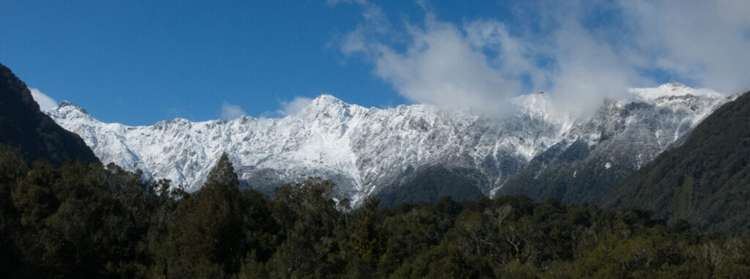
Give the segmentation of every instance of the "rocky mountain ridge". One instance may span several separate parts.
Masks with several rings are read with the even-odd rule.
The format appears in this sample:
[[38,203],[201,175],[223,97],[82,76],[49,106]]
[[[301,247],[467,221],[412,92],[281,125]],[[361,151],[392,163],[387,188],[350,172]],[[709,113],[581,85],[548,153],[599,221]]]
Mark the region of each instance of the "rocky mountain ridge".
[[503,119],[481,117],[467,112],[445,111],[429,105],[403,105],[392,108],[367,108],[346,103],[330,95],[321,95],[296,114],[275,118],[242,117],[237,119],[194,122],[183,119],[164,121],[148,126],[132,126],[98,121],[79,107],[66,103],[47,112],[58,124],[80,135],[104,163],[114,163],[132,171],[141,170],[146,177],[168,179],[191,190],[199,189],[211,167],[223,152],[229,153],[241,180],[249,187],[269,191],[278,185],[311,176],[317,176],[333,180],[338,185],[337,194],[358,204],[364,197],[386,193],[398,195],[398,190],[419,179],[421,172],[437,167],[469,177],[474,184],[455,187],[473,187],[476,192],[491,196],[519,173],[540,171],[545,168],[534,163],[555,152],[570,153],[572,147],[584,145],[588,151],[578,155],[600,159],[601,169],[638,168],[677,141],[702,119],[729,98],[710,90],[694,89],[678,84],[667,84],[654,88],[632,89],[628,96],[618,100],[607,100],[591,118],[575,119],[555,111],[549,97],[544,94],[523,95],[513,100],[517,112]]

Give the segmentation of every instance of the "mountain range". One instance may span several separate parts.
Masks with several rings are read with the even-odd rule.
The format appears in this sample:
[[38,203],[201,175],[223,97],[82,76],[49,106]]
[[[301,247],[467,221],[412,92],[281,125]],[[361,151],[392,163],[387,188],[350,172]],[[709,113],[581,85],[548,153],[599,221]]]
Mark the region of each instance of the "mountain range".
[[[279,118],[242,118],[229,121],[192,122],[182,119],[140,127],[100,122],[69,102],[43,113],[33,100],[33,93],[5,67],[0,86],[0,269],[9,278],[84,277],[200,277],[285,278],[313,274],[322,277],[440,277],[493,276],[500,277],[654,277],[747,278],[748,241],[744,236],[750,229],[750,190],[750,93],[726,97],[709,90],[698,90],[675,84],[632,90],[628,96],[605,101],[593,115],[577,119],[557,112],[546,94],[524,95],[514,100],[516,113],[510,118],[494,119],[418,105],[381,109],[350,105],[330,96],[322,96],[298,113]],[[239,173],[247,186],[265,191],[309,175],[339,179],[338,192],[332,194],[333,182],[317,179],[281,186],[270,196],[252,190],[240,191]],[[171,173],[148,168],[150,164],[174,171],[192,193],[168,190],[169,183],[143,181],[142,177],[167,179]],[[460,202],[445,200],[390,209],[377,206],[434,200],[446,195],[457,199],[474,199],[488,195],[497,198]],[[331,199],[353,199],[357,208],[347,209]],[[207,176],[186,176],[207,166],[213,165]],[[54,122],[80,129],[83,139]],[[235,170],[232,160],[238,163],[258,161]],[[559,203],[556,198],[571,203],[596,203],[582,206]],[[545,202],[501,195],[525,195]],[[363,169],[376,176],[357,176]],[[123,171],[115,162],[137,172]],[[24,160],[53,162],[28,164]],[[221,153],[214,164],[213,152]]]
[[411,202],[430,202],[446,195],[458,200],[476,199],[483,196],[520,195],[538,200],[555,199],[570,203],[592,203],[608,208],[638,208],[654,212],[658,218],[687,221],[706,231],[747,231],[750,223],[745,215],[748,179],[750,94],[726,96],[710,90],[696,89],[673,83],[653,88],[632,89],[627,97],[606,100],[593,115],[583,118],[574,118],[556,111],[552,101],[544,94],[523,95],[513,100],[516,111],[511,117],[498,119],[442,110],[428,105],[404,105],[393,108],[369,108],[348,104],[330,95],[322,95],[297,113],[278,118],[243,118],[200,122],[177,119],[148,126],[132,126],[98,121],[81,108],[67,102],[43,112],[34,101],[30,89],[8,69],[2,66],[0,85],[0,143],[13,149],[28,161],[44,160],[59,164],[70,161],[115,164],[151,179],[169,179],[190,191],[198,190],[218,157],[228,153],[244,186],[269,193],[280,185],[315,176],[333,180],[337,186],[336,199],[349,199],[356,206],[366,197],[377,196],[385,206]]
[[321,95],[297,113],[277,118],[242,117],[237,119],[194,122],[179,118],[146,126],[135,126],[101,122],[76,105],[66,103],[45,112],[59,125],[79,135],[103,163],[113,163],[132,171],[140,170],[146,178],[168,179],[190,191],[195,191],[203,184],[210,169],[222,153],[227,152],[244,186],[270,192],[279,185],[314,176],[332,180],[337,186],[337,197],[358,204],[369,196],[379,196],[385,205],[407,202],[428,202],[446,195],[458,200],[497,195],[526,195],[537,199],[556,198],[571,202],[588,202],[600,199],[618,181],[625,178],[653,160],[661,153],[679,144],[701,120],[732,98],[707,89],[696,89],[672,82],[654,88],[630,89],[628,96],[604,101],[594,114],[583,117],[574,117],[557,110],[547,94],[537,93],[516,97],[512,102],[516,111],[503,119],[485,117],[466,112],[448,111],[427,105],[403,105],[391,108],[368,108],[346,103],[330,95]]

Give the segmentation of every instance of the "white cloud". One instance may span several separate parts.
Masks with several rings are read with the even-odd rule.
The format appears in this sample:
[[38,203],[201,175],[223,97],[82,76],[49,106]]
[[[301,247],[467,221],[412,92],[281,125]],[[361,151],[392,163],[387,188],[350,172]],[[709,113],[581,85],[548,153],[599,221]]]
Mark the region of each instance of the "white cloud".
[[507,113],[509,108],[507,99],[517,94],[522,88],[521,76],[526,74],[537,78],[541,74],[532,68],[522,45],[511,38],[503,25],[492,21],[479,21],[468,24],[462,28],[449,23],[438,21],[428,10],[424,27],[408,24],[405,36],[398,39],[406,38],[404,51],[391,46],[387,43],[393,41],[392,34],[399,31],[391,30],[390,24],[377,6],[366,4],[364,10],[364,22],[344,37],[339,48],[345,55],[362,54],[375,65],[374,73],[394,87],[401,95],[415,102],[431,104],[450,109],[470,110],[494,116]]
[[[731,93],[750,88],[750,75],[742,68],[750,63],[750,16],[750,2],[725,0],[706,1],[692,0],[677,3],[666,1],[623,1],[594,1],[536,2],[515,13],[521,17],[512,32],[503,22],[490,19],[468,20],[460,24],[442,21],[424,4],[425,20],[419,25],[407,20],[402,29],[394,28],[380,8],[366,1],[336,1],[340,3],[359,3],[363,9],[363,22],[340,40],[340,51],[347,56],[359,54],[373,64],[375,75],[391,85],[398,93],[415,102],[432,104],[451,109],[466,109],[493,115],[501,115],[508,110],[508,98],[538,90],[548,91],[559,107],[575,114],[589,113],[605,98],[625,94],[627,87],[653,86],[659,79],[649,72],[666,72],[672,78],[695,86],[712,88]],[[609,19],[591,22],[589,17],[596,8],[616,15]]]
[[646,67],[655,67],[674,72],[696,82],[697,84],[727,92],[736,92],[750,87],[750,75],[745,67],[750,63],[750,16],[750,1],[736,0],[717,0],[713,1],[687,0],[677,3],[666,1],[620,1],[620,7],[637,32],[635,36],[641,54],[647,61]]
[[230,104],[226,102],[222,104],[221,111],[221,115],[222,119],[229,120],[230,120],[242,117],[246,115],[246,113],[240,106],[231,104]]
[[467,36],[467,32],[449,24],[431,20],[424,29],[415,28],[411,30],[411,41],[406,51],[402,52],[381,45],[375,59],[375,71],[378,76],[391,84],[404,96],[417,102],[431,104],[451,109],[465,109],[491,114],[507,112],[506,99],[518,93],[522,86],[514,70],[492,63],[484,52],[486,46],[472,44]]
[[357,25],[354,30],[345,35],[341,40],[340,50],[345,54],[350,55],[358,52],[368,54],[375,43],[380,44],[389,39],[391,28],[391,24],[380,7],[365,1],[337,0],[337,4],[347,3],[348,4],[357,4],[363,8],[362,14],[363,22]]
[[626,94],[628,87],[641,85],[645,83],[625,57],[610,45],[597,39],[589,33],[578,23],[574,21],[566,21],[555,34],[554,38],[556,67],[551,71],[551,85],[548,90],[555,93],[551,95],[555,104],[565,111],[578,115],[590,113],[599,106],[605,98]]
[[[361,54],[374,64],[374,72],[377,76],[390,84],[403,96],[415,102],[435,105],[447,109],[468,110],[492,116],[503,116],[511,110],[508,99],[523,93],[525,89],[524,78],[529,79],[529,83],[547,84],[548,75],[533,64],[532,60],[537,50],[525,42],[523,38],[511,36],[505,25],[500,22],[492,20],[481,20],[471,21],[461,26],[439,20],[430,10],[428,5],[421,4],[426,13],[424,25],[407,23],[405,31],[392,30],[384,15],[371,11],[380,11],[374,4],[365,4],[363,22],[341,40],[340,51],[346,55]],[[406,47],[392,47],[393,37],[406,38],[405,42],[400,42]]]
[[309,98],[299,96],[288,102],[281,102],[281,109],[277,112],[282,115],[294,115],[298,113],[308,106],[313,100]]
[[29,88],[30,91],[33,98],[39,105],[41,110],[44,111],[48,111],[54,109],[58,107],[58,103],[52,98],[40,91],[39,89],[35,88]]

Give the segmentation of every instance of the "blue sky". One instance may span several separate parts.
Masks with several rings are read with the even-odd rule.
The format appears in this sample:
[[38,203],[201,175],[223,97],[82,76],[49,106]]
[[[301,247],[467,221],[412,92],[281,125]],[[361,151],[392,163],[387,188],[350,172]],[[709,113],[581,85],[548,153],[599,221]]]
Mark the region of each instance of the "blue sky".
[[[233,107],[249,115],[272,116],[290,102],[330,93],[348,102],[369,106],[391,106],[404,103],[429,103],[442,106],[492,111],[504,109],[500,104],[510,97],[536,90],[560,91],[561,99],[588,99],[629,86],[649,86],[674,79],[695,86],[707,86],[727,90],[743,88],[746,75],[730,65],[749,60],[745,50],[750,32],[745,0],[705,7],[707,1],[686,1],[677,8],[664,0],[645,5],[604,1],[569,1],[575,4],[561,4],[557,1],[418,1],[398,0],[370,2],[362,0],[196,1],[59,1],[5,0],[0,15],[0,62],[14,70],[27,84],[58,100],[69,100],[82,106],[99,119],[133,124],[147,124],[176,117],[198,120],[222,118],[222,107]],[[715,54],[716,42],[697,42],[687,48],[682,45],[692,37],[706,38],[726,41]],[[685,28],[683,19],[667,14],[673,12],[707,28]]]
[[31,86],[39,89],[58,100],[69,100],[82,106],[101,120],[141,124],[179,116],[197,120],[218,118],[223,102],[239,105],[252,115],[274,112],[281,102],[300,96],[315,96],[325,91],[334,94],[347,101],[369,105],[387,105],[406,102],[387,85],[368,73],[372,70],[365,64],[348,60],[331,44],[360,19],[355,6],[332,7],[322,1],[18,1],[5,1],[0,12],[0,38],[0,63],[6,64]]

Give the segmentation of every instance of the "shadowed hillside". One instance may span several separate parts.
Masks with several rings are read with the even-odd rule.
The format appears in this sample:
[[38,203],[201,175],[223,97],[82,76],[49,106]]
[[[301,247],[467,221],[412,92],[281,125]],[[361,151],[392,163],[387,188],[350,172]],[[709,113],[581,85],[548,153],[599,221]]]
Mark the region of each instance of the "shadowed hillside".
[[682,145],[666,152],[626,180],[609,195],[607,205],[619,208],[639,208],[654,211],[658,217],[686,220],[710,231],[747,231],[750,224],[750,217],[747,213],[750,208],[750,125],[750,94],[746,93],[734,101],[726,104],[711,115],[695,128]]
[[99,162],[93,153],[79,136],[60,127],[50,118],[40,111],[38,104],[34,101],[30,92],[25,83],[16,77],[9,69],[0,63],[0,144],[7,145],[17,150],[25,160],[31,161],[43,159],[55,164],[59,164],[68,161],[93,162]]

